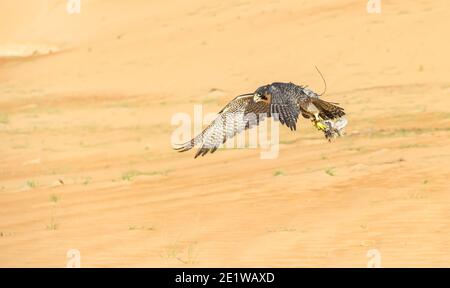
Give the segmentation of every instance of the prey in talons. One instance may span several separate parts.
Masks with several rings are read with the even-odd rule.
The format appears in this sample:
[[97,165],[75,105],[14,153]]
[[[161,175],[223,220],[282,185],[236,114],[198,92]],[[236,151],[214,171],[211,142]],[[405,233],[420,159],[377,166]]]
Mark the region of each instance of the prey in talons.
[[317,117],[319,118],[312,120],[313,126],[315,126],[319,131],[323,131],[324,133],[325,138],[329,140],[331,143],[331,140],[337,137],[344,135],[344,128],[347,126],[348,122],[346,118],[345,117],[341,117],[334,119],[330,120],[330,119],[325,120],[320,118],[320,116]]

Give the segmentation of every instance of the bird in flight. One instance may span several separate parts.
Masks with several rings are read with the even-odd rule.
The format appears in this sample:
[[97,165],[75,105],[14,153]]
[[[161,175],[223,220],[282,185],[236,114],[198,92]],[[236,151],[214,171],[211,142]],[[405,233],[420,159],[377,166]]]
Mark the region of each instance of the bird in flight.
[[200,147],[194,157],[203,156],[209,152],[213,153],[218,149],[220,145],[244,130],[249,129],[257,125],[266,117],[270,117],[291,129],[292,131],[296,130],[296,124],[300,114],[305,118],[310,119],[315,127],[324,133],[325,137],[329,140],[337,136],[341,136],[341,130],[347,125],[347,120],[342,117],[345,113],[343,108],[339,107],[337,103],[328,102],[319,98],[321,95],[314,92],[305,86],[301,86],[291,83],[281,83],[278,82],[259,87],[254,93],[243,94],[236,97],[221,110],[215,120],[198,135],[191,140],[178,146],[174,149],[180,152],[188,151],[196,146]]

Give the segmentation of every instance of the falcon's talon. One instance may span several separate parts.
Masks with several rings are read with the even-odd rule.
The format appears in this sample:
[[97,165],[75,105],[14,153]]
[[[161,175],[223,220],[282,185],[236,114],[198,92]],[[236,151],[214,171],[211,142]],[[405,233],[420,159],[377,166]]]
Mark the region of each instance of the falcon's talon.
[[320,121],[314,120],[312,121],[314,126],[320,131],[326,131],[326,130],[328,127]]

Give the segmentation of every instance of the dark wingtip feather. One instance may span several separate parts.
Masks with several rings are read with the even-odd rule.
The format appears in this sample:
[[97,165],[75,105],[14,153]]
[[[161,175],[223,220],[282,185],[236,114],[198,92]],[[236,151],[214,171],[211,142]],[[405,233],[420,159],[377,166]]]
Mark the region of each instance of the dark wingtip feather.
[[171,147],[176,151],[181,152],[184,152],[192,149],[194,146],[193,140],[190,140],[190,141],[180,144],[175,144]]
[[199,149],[198,149],[194,157],[194,159],[198,157],[198,156],[202,156],[202,157],[210,151],[210,148],[207,148],[203,147]]
[[201,153],[202,149],[198,149],[194,157],[195,160]]

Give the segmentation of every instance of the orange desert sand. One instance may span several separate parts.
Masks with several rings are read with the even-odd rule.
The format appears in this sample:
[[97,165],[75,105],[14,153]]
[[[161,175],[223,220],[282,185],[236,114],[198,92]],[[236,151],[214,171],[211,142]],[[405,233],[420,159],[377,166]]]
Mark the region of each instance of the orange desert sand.
[[[68,14],[65,1],[1,1],[0,8],[0,267],[66,267],[68,249],[79,250],[83,267],[367,267],[367,252],[372,249],[380,251],[382,267],[450,267],[450,43],[448,36],[450,18],[448,1],[403,1],[381,0],[382,14],[367,14],[365,0],[311,1],[155,1],[81,0],[80,13]],[[280,126],[280,151],[277,159],[260,160],[260,149],[224,149],[194,160],[195,150],[179,154],[171,149],[172,117],[177,112],[193,114],[195,104],[203,104],[203,113],[215,113],[238,94],[254,91],[258,86],[277,81],[305,84],[320,94],[323,83],[315,68],[316,64],[329,84],[324,99],[340,103],[346,110],[349,122],[346,136],[330,143],[305,119],[300,119],[296,133]]]

